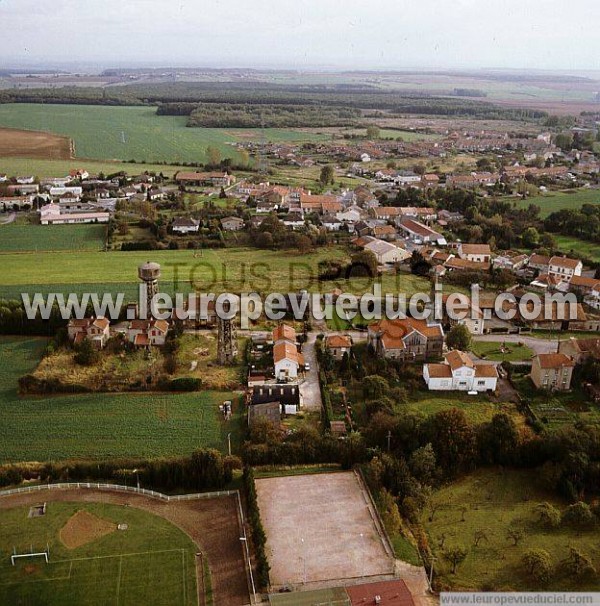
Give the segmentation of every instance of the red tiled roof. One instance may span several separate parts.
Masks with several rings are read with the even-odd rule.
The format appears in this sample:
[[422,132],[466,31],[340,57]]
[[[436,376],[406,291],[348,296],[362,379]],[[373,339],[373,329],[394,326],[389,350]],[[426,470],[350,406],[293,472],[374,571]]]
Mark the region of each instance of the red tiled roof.
[[415,606],[414,600],[406,584],[403,580],[399,579],[346,587],[346,591],[350,599],[352,606],[365,606],[371,604],[375,604],[375,598],[379,595],[380,601],[376,603],[380,606]]

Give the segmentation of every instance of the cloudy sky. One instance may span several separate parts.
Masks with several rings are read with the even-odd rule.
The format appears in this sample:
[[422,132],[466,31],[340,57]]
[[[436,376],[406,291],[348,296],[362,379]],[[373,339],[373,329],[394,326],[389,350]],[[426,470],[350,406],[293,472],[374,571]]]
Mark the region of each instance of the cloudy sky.
[[600,2],[594,0],[192,0],[0,0],[0,63],[5,67],[31,63],[60,64],[75,62],[102,66],[147,64],[193,66],[390,68],[441,67],[466,67],[600,69]]

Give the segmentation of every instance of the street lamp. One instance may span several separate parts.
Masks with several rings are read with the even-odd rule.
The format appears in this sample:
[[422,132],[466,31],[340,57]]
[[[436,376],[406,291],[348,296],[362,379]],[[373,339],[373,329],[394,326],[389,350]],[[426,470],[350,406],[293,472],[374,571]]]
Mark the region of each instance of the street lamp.
[[228,453],[230,457],[232,453],[231,450],[231,432],[227,434],[228,446]]

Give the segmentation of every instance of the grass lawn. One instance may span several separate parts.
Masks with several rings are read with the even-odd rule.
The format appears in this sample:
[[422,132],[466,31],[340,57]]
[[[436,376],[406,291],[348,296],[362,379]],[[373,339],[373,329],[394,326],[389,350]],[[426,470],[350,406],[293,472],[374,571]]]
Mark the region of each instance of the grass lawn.
[[[4,555],[0,561],[0,604],[43,604],[48,606],[68,604],[89,605],[102,603],[109,604],[176,604],[192,606],[197,604],[195,561],[196,546],[182,531],[162,518],[136,508],[105,504],[54,502],[48,504],[44,517],[28,518],[29,506],[0,511],[0,552]],[[85,529],[80,529],[78,539],[90,539],[85,544],[69,549],[61,539],[61,530],[78,511],[90,514],[103,522],[109,532],[98,538],[84,536]],[[47,544],[51,550],[48,565],[42,558],[22,559],[12,566],[8,555],[15,547],[18,553],[23,553],[32,547],[39,552],[45,549]],[[117,524],[127,524],[127,530],[117,530]]]
[[[36,255],[8,254],[2,256],[3,270],[0,280],[0,297],[7,298],[21,292],[82,292],[126,292],[127,296],[136,295],[138,287],[137,267],[149,259],[161,264],[162,276],[160,282],[161,291],[167,292],[196,290],[200,292],[293,292],[302,288],[315,291],[320,287],[317,277],[319,263],[326,260],[345,260],[348,254],[340,247],[321,248],[314,253],[302,255],[286,251],[267,251],[250,248],[213,249],[200,251],[178,250],[98,253],[94,252],[82,252],[76,255],[66,251],[47,253],[41,261]],[[329,289],[332,283],[325,283]]]
[[0,253],[11,252],[67,251],[78,251],[82,250],[99,251],[103,249],[106,237],[106,226],[100,225],[55,225],[51,226],[33,225],[21,225],[9,224],[0,226]]
[[519,208],[527,208],[531,203],[541,208],[540,214],[543,219],[555,211],[563,209],[578,209],[584,204],[600,204],[600,190],[596,189],[568,189],[558,192],[550,192],[542,196],[531,197],[524,200],[519,200],[516,203]]
[[[38,398],[31,396],[20,398],[17,393],[17,378],[35,369],[45,343],[44,338],[0,337],[0,358],[3,362],[0,369],[0,462],[39,461],[75,458],[97,458],[127,456],[151,457],[185,455],[200,447],[212,447],[226,451],[227,433],[231,431],[237,436],[241,408],[237,394],[224,391],[208,391],[174,394],[147,393],[97,394],[85,394]],[[217,407],[225,400],[234,400],[236,414],[231,422],[224,422]],[[233,439],[234,449],[237,453],[237,440]]]
[[0,107],[0,126],[57,133],[74,139],[76,158],[134,160],[141,162],[206,162],[206,147],[211,146],[218,148],[223,157],[237,158],[238,154],[231,143],[265,138],[272,142],[286,141],[321,140],[325,137],[295,130],[285,129],[242,129],[186,128],[187,116],[156,116],[156,107],[116,107],[71,105],[24,104],[5,104]]
[[[501,341],[492,342],[472,341],[471,351],[480,358],[495,361],[515,361],[528,360],[535,354],[529,347],[515,343],[507,343],[505,344]],[[501,350],[504,346],[504,351]]]
[[437,394],[430,392],[411,393],[411,399],[408,403],[400,405],[402,409],[412,413],[418,413],[429,416],[451,408],[457,408],[463,411],[471,423],[478,424],[490,421],[494,415],[500,412],[504,412],[511,416],[517,424],[524,424],[523,416],[516,410],[514,403],[491,403],[485,395],[470,396],[465,393],[459,394],[450,392]]
[[189,170],[189,168],[173,165],[136,163],[106,160],[75,159],[69,160],[50,160],[15,157],[0,158],[0,170],[9,175],[34,175],[40,178],[62,176],[68,175],[71,170],[84,168],[94,175],[101,173],[108,175],[123,171],[131,175],[138,175],[147,171],[161,173],[168,177],[172,177],[175,173],[181,170]]
[[[568,528],[546,529],[539,524],[535,506],[546,500],[563,510],[566,506],[543,488],[539,474],[534,471],[485,469],[457,481],[435,492],[432,501],[439,508],[430,522],[431,508],[426,508],[422,517],[435,558],[435,568],[438,582],[443,586],[459,590],[574,590],[600,590],[599,577],[589,580],[568,578],[561,562],[568,557],[570,546],[576,547],[593,558],[595,567],[600,566],[600,554],[596,529],[577,531]],[[521,561],[524,552],[534,547],[549,551],[557,570],[547,585],[540,586],[530,579]],[[443,555],[444,549],[459,545],[467,549],[468,554],[454,576]],[[507,537],[507,530],[513,527],[522,530],[524,539],[515,547]],[[474,533],[483,530],[488,540],[483,539],[477,548],[474,543]]]

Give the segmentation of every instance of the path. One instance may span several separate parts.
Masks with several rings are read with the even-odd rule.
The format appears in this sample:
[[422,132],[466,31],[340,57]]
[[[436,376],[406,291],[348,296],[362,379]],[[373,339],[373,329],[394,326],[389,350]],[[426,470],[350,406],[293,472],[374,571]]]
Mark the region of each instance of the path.
[[317,332],[309,332],[307,340],[303,345],[302,350],[305,362],[310,365],[310,370],[306,372],[304,380],[300,385],[300,392],[302,397],[304,409],[310,411],[316,411],[320,412],[322,407],[322,401],[318,375],[318,365],[315,345]]

